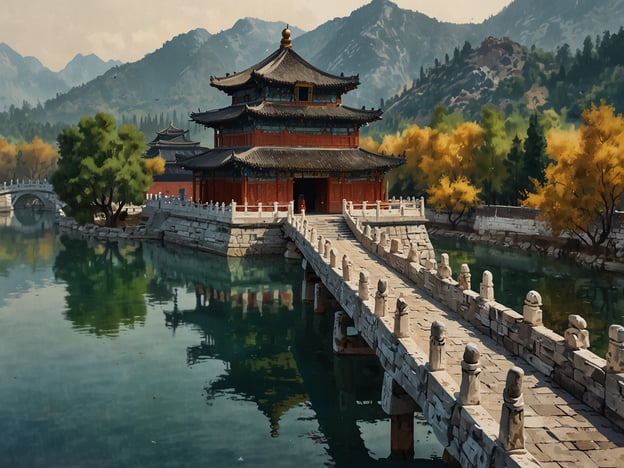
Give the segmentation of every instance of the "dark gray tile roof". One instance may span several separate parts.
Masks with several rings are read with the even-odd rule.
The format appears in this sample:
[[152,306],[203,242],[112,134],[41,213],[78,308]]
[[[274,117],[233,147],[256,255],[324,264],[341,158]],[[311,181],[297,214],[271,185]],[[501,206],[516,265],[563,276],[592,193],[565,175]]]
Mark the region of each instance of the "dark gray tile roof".
[[191,114],[191,119],[197,123],[210,127],[220,123],[235,120],[245,114],[253,115],[270,118],[279,118],[354,122],[362,124],[380,119],[383,111],[370,109],[357,109],[340,105],[298,105],[266,102],[253,105],[244,104],[231,106],[217,110]]
[[293,85],[299,82],[313,83],[316,87],[341,89],[343,93],[353,89],[359,85],[359,76],[338,76],[323,71],[310,64],[290,48],[280,48],[260,62],[243,71],[222,77],[211,77],[210,84],[215,87],[226,92],[245,87],[259,79],[272,83]]
[[340,149],[292,147],[231,147],[211,149],[202,154],[183,160],[178,159],[178,164],[188,169],[203,170],[210,170],[235,165],[267,170],[282,169],[297,171],[334,172],[363,172],[377,170],[385,171],[406,163],[403,157],[391,157],[369,152],[359,148],[340,148]]

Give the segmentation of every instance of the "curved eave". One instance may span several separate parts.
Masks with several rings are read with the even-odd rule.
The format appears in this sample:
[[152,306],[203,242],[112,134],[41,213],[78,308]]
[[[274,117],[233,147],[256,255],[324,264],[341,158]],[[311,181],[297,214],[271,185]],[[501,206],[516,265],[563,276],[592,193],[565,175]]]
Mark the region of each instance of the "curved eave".
[[279,84],[293,86],[300,82],[311,83],[318,89],[334,89],[346,92],[356,88],[359,84],[359,76],[340,76],[331,74],[317,68],[306,61],[290,48],[277,50],[262,61],[250,67],[243,71],[222,77],[210,77],[210,85],[231,95],[238,90],[248,88],[254,85],[260,80],[270,84]]
[[374,110],[358,109],[345,106],[321,106],[289,105],[264,103],[255,106],[243,105],[230,106],[219,110],[200,113],[191,113],[191,120],[208,127],[214,127],[226,122],[235,121],[244,115],[249,115],[271,119],[296,119],[314,121],[349,122],[361,125],[381,119],[382,112],[380,109]]
[[286,170],[294,172],[324,172],[345,173],[384,172],[405,164],[405,158],[399,157],[391,157],[370,152],[359,148],[329,149],[325,148],[253,147],[232,147],[230,148],[217,148],[179,162],[184,168],[194,170],[213,170],[230,166],[248,167],[257,170]]

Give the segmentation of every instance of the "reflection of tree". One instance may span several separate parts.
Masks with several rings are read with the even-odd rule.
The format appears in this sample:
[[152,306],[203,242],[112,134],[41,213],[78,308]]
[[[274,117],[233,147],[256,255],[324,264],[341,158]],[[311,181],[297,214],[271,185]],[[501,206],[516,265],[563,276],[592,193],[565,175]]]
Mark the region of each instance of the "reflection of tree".
[[43,265],[47,265],[51,264],[56,252],[56,237],[53,231],[49,230],[45,231],[39,231],[33,235],[26,235],[18,230],[11,228],[0,228],[0,236],[3,240],[0,244],[0,273],[5,273],[11,268],[19,264],[28,264],[34,270]]
[[63,238],[62,242],[65,248],[57,257],[54,267],[55,277],[68,283],[66,301],[67,305],[66,318],[73,322],[75,328],[86,329],[98,336],[116,336],[121,326],[131,328],[137,323],[143,324],[146,313],[146,306],[144,298],[149,280],[146,276],[146,267],[139,247],[130,247],[123,250],[116,243],[100,244],[91,247],[83,240]]

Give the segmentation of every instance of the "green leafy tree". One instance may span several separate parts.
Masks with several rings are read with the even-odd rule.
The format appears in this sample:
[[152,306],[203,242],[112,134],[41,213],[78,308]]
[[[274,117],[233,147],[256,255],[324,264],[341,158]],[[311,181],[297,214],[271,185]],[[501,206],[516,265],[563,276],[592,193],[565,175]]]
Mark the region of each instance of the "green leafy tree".
[[527,137],[524,143],[524,153],[523,172],[521,181],[523,185],[520,187],[521,191],[530,191],[533,187],[532,178],[541,184],[545,181],[545,169],[549,161],[546,151],[547,143],[537,113],[533,113],[529,119],[529,126],[527,132]]
[[511,149],[504,163],[507,170],[507,181],[505,185],[504,196],[508,203],[516,206],[521,198],[522,189],[525,185],[523,179],[524,153],[522,146],[522,141],[517,134],[512,141]]
[[67,212],[80,222],[90,222],[96,214],[101,213],[105,216],[106,226],[115,226],[126,204],[142,204],[145,193],[153,182],[152,175],[140,155],[144,149],[143,134],[131,125],[122,125],[116,130],[114,117],[104,113],[99,113],[92,117],[83,117],[77,127],[65,127],[58,137],[60,156],[57,171],[53,174],[51,181],[59,198],[67,204]]
[[479,149],[476,156],[476,166],[473,180],[477,186],[482,187],[482,195],[483,201],[487,204],[493,204],[497,203],[497,199],[501,192],[502,187],[507,176],[505,167],[503,162],[510,149],[510,142],[505,129],[505,120],[503,114],[498,111],[493,105],[489,104],[482,107],[482,117],[480,124],[482,129],[483,143]]

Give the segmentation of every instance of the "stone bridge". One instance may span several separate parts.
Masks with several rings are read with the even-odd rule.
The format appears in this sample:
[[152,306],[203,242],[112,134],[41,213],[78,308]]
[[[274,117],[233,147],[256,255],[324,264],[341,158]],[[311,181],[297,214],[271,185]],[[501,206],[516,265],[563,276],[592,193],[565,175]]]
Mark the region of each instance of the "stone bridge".
[[12,182],[0,184],[0,212],[9,212],[15,209],[31,208],[43,211],[56,211],[61,208],[60,202],[51,184],[46,181],[10,181]]
[[413,412],[420,409],[445,449],[445,457],[467,467],[535,466],[556,467],[574,466],[593,467],[624,467],[624,327],[612,325],[608,354],[604,360],[588,350],[589,338],[583,318],[572,314],[564,337],[542,326],[541,295],[528,290],[522,314],[494,301],[492,274],[485,271],[477,292],[472,290],[469,267],[464,264],[456,282],[444,253],[438,262],[424,226],[424,210],[412,217],[417,222],[385,222],[377,210],[345,204],[343,216],[289,216],[283,227],[291,242],[286,255],[303,255],[308,297],[320,312],[331,294],[343,310],[336,315],[335,351],[359,353],[355,347],[362,341],[376,354],[386,373],[381,401],[392,420],[391,446],[394,453],[413,454]]

